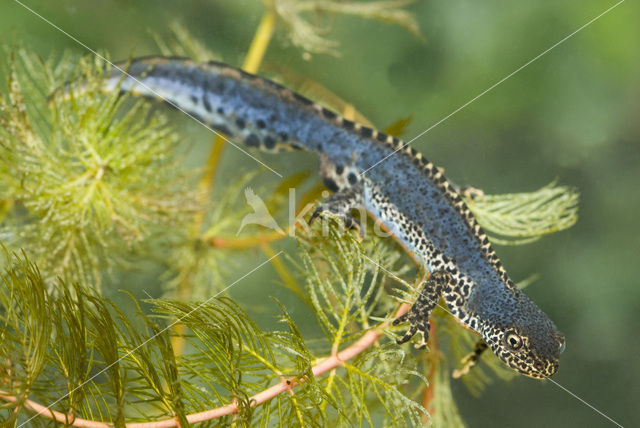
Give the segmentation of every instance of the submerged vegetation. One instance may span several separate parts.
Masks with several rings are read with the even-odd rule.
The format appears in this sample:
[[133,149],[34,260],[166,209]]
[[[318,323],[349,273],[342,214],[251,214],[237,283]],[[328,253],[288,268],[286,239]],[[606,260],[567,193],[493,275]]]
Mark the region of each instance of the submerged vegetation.
[[[89,426],[167,420],[166,426],[199,422],[260,426],[329,425],[462,426],[450,389],[450,371],[473,346],[476,336],[460,328],[442,306],[433,315],[435,333],[426,352],[395,344],[395,331],[387,323],[416,298],[418,272],[393,242],[373,237],[362,242],[330,217],[307,232],[297,232],[295,256],[281,257],[274,246],[286,235],[253,226],[236,237],[245,208],[238,194],[264,172],[253,170],[222,191],[212,185],[225,142],[217,137],[200,178],[183,167],[186,143],[163,112],[142,101],[98,90],[106,63],[94,57],[77,58],[71,55],[43,60],[21,48],[9,49],[8,60],[3,66],[6,88],[0,99],[0,238],[4,249],[0,289],[0,401],[0,416],[7,424],[50,423]],[[469,196],[466,200],[481,224],[501,242],[521,244],[569,227],[576,221],[577,194],[573,190],[553,184],[532,193]],[[396,24],[419,36],[419,31],[411,15],[402,8],[408,1],[337,2],[266,0],[267,11],[244,67],[255,73],[277,22],[283,23],[292,42],[310,53],[337,53],[338,44],[325,38],[323,30],[308,23],[308,15],[350,14]],[[278,318],[280,329],[265,330],[252,320],[254,314],[223,292],[249,274],[242,258],[251,251],[263,251],[284,286],[300,298],[298,304],[314,315],[320,338],[304,335],[289,307],[275,299],[261,307]],[[132,314],[102,295],[101,284],[116,271],[127,271],[146,261],[155,261],[168,269],[161,278],[167,295],[160,299],[132,300]],[[178,24],[172,25],[175,40],[158,41],[161,51],[207,60],[215,55]],[[288,189],[304,183],[310,174],[296,173],[277,185],[258,188],[270,211],[284,217]],[[486,355],[481,364],[462,379],[477,394],[491,378],[511,376],[496,358]],[[322,189],[315,185],[301,200],[297,211],[317,199]],[[332,107],[360,117],[352,107],[328,95]],[[82,82],[82,88],[72,85],[63,93],[58,90],[67,81]],[[311,82],[303,86],[329,95],[328,91]],[[328,237],[317,233],[319,227],[328,227]],[[402,132],[401,121],[390,132]]]
[[[67,281],[99,285],[103,272],[110,269],[136,246],[151,238],[156,232],[181,229],[189,213],[195,212],[198,208],[194,190],[189,192],[191,178],[181,170],[177,134],[167,126],[166,118],[159,114],[150,115],[150,105],[140,101],[131,106],[124,107],[128,97],[100,93],[98,86],[102,68],[94,59],[86,58],[76,65],[77,60],[66,57],[58,62],[45,62],[23,50],[12,52],[13,60],[7,64],[7,95],[0,100],[0,147],[4,203],[12,206],[13,210],[6,210],[0,235],[4,244],[12,248],[27,248],[48,281],[60,277]],[[66,101],[61,93],[47,99],[67,79],[87,81],[81,95],[71,91]]]

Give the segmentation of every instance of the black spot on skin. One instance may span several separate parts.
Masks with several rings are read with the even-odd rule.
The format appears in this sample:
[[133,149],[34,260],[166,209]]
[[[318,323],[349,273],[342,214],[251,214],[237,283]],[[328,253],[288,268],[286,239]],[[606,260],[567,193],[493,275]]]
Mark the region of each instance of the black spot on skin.
[[203,94],[202,99],[203,105],[207,112],[211,113],[212,111],[212,107],[206,94]]
[[279,84],[273,81],[265,79],[260,79],[261,84],[275,88],[282,91],[289,91],[288,88],[286,88]]
[[202,89],[202,97],[204,98],[208,92],[211,92],[209,82],[205,79],[203,79],[201,85],[200,85]]
[[228,136],[229,136],[233,135],[231,131],[226,125],[222,124],[213,124],[212,127],[218,131]]
[[283,132],[282,132],[278,134],[278,135],[281,141],[284,142],[288,141],[289,137],[287,133]]
[[330,178],[324,178],[323,181],[324,185],[331,191],[333,192],[337,192],[339,189],[339,188],[334,180]]
[[219,115],[224,115],[224,113],[225,113],[223,108],[222,107],[218,107],[216,110]]
[[377,137],[376,137],[378,141],[383,142],[385,142],[387,140],[388,136],[385,134],[381,132],[378,132]]
[[[174,103],[167,100],[166,99],[158,98],[159,102],[160,101],[171,110],[176,110],[177,108],[178,107]],[[121,91],[122,94],[125,91]]]
[[272,149],[275,147],[276,143],[276,141],[272,136],[268,135],[264,138],[264,143],[266,148],[268,149]]
[[191,101],[193,104],[197,104],[198,102],[198,100],[196,96],[195,95],[191,95],[190,97]]
[[254,74],[249,73],[241,69],[237,69],[238,72],[245,78],[252,80],[256,79],[259,77]]
[[266,123],[262,120],[257,120],[256,122],[256,126],[260,129],[264,129],[266,127]]
[[350,120],[346,119],[343,119],[343,123],[342,124],[343,128],[348,129],[353,129],[354,127],[354,122]]
[[[172,70],[156,67],[155,67],[148,72],[148,76],[159,77],[172,77],[173,73],[173,71]],[[130,72],[133,70],[129,70]]]
[[366,127],[362,127],[360,130],[361,135],[366,138],[371,138],[372,136],[373,130],[370,128]]
[[400,140],[398,138],[394,137],[392,141],[393,145],[396,146],[400,146]]
[[245,142],[246,144],[251,147],[259,147],[260,145],[260,141],[258,137],[254,134],[250,134],[246,137]]
[[313,101],[299,94],[294,92],[293,95],[295,99],[304,105],[309,105],[313,104]]
[[354,185],[356,184],[358,179],[357,178],[356,174],[354,172],[350,172],[347,177],[349,184]]
[[237,118],[235,122],[239,129],[244,129],[245,125],[246,125],[245,120],[241,118]]
[[337,116],[337,114],[330,110],[326,108],[322,108],[322,113],[326,119],[335,119]]
[[336,172],[338,175],[342,175],[344,171],[344,166],[342,164],[338,164],[337,166],[336,164]]

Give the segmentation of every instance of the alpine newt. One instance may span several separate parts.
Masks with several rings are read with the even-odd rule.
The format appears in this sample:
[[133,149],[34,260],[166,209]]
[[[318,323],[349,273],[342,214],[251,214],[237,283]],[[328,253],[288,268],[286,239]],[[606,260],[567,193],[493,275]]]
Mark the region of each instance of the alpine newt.
[[105,89],[129,92],[145,97],[161,99],[187,112],[213,128],[249,146],[273,152],[288,148],[314,152],[320,156],[320,173],[326,186],[335,193],[320,207],[351,221],[350,210],[363,207],[386,228],[431,275],[412,308],[394,323],[409,322],[409,330],[398,342],[407,342],[416,332],[422,332],[424,345],[428,339],[430,314],[442,295],[452,315],[465,326],[479,334],[483,341],[467,359],[473,364],[487,346],[504,362],[518,372],[536,378],[550,377],[557,371],[559,356],[564,347],[564,337],[549,318],[513,283],[493,250],[488,238],[465,203],[457,188],[446,179],[441,171],[412,147],[405,146],[401,140],[350,120],[275,82],[217,62],[199,64],[187,59],[162,57],[133,59],[127,66],[127,75],[115,70],[105,79]]

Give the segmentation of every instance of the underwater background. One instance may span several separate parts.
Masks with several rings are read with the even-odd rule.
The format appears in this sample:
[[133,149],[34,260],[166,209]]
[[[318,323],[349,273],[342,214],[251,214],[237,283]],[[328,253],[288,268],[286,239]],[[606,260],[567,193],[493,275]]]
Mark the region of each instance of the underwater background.
[[[488,194],[533,191],[555,180],[580,191],[579,221],[572,228],[523,246],[496,246],[497,253],[515,281],[537,275],[526,291],[566,335],[567,344],[555,380],[624,426],[640,425],[640,392],[640,134],[640,5],[626,1],[411,143],[458,184],[476,186]],[[350,103],[381,130],[402,118],[413,117],[402,136],[407,141],[431,126],[616,3],[596,1],[484,2],[425,0],[408,5],[423,37],[416,37],[400,27],[349,16],[334,16],[326,21],[331,30],[326,36],[337,43],[334,54],[305,53],[278,27],[266,54],[261,70],[286,70],[320,84]],[[116,60],[160,53],[155,38],[170,39],[172,24],[177,21],[224,62],[240,67],[264,9],[259,0],[207,1],[105,1],[97,2],[28,0],[28,6],[87,45]],[[455,399],[465,422],[471,427],[508,426],[610,426],[609,422],[556,385],[519,376],[507,381],[495,380],[478,396],[472,395],[460,381],[451,381]],[[68,50],[83,56],[87,50],[14,1],[4,1],[0,7],[0,28],[4,44],[17,43],[46,57]],[[275,293],[299,323],[304,324],[304,308],[292,292],[268,286],[277,276],[265,270],[255,278],[235,286],[231,295],[248,309]],[[207,130],[175,113],[170,116],[191,148],[188,161],[196,168],[206,155],[212,139]],[[156,278],[124,272],[102,286],[105,293],[116,300],[123,287],[144,299],[143,289],[161,294]],[[317,161],[312,156],[252,154],[286,174],[302,170],[316,171]],[[257,168],[255,163],[238,151],[228,148],[217,178],[218,186],[233,182],[240,172]],[[273,314],[267,312],[255,315],[262,327],[274,322]],[[265,289],[242,288],[264,283]]]

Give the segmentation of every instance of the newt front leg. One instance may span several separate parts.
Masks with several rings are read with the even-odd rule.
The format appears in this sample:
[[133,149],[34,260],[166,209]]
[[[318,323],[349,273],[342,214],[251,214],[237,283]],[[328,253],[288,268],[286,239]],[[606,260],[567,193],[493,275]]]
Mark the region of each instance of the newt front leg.
[[314,220],[324,212],[329,212],[343,220],[346,228],[350,229],[357,228],[362,236],[363,232],[360,221],[351,215],[351,210],[362,208],[362,184],[359,183],[354,186],[339,190],[332,195],[318,207],[314,211],[309,220],[309,224],[312,224]]
[[422,333],[423,339],[417,346],[419,348],[426,346],[429,337],[430,325],[429,319],[432,312],[439,300],[445,287],[451,280],[451,275],[442,269],[431,274],[414,305],[404,314],[393,321],[393,325],[397,325],[404,322],[408,321],[410,325],[408,330],[403,337],[397,340],[398,345],[404,343],[414,336],[418,332]]

